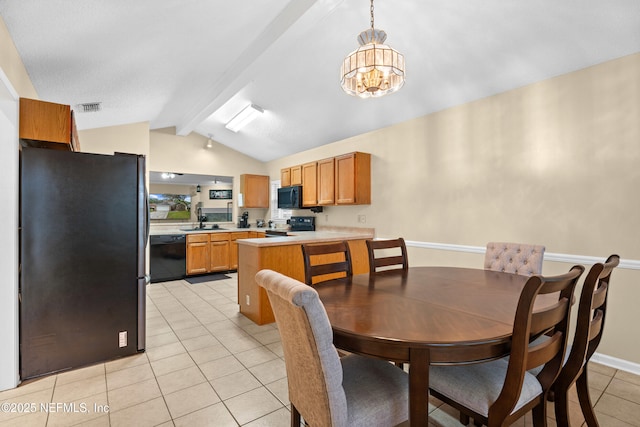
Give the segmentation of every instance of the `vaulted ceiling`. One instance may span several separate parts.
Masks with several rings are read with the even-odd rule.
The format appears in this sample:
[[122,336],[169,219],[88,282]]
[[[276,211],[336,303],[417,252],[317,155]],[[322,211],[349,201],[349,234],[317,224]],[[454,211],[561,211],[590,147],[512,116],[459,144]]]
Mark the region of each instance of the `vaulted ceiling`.
[[[79,130],[147,121],[152,129],[175,127],[178,135],[196,132],[264,162],[356,135],[640,51],[640,2],[636,0],[483,0],[375,0],[375,25],[388,33],[387,44],[406,55],[407,84],[397,93],[378,99],[360,99],[344,94],[339,85],[339,69],[343,57],[358,47],[356,36],[371,25],[368,0],[107,0],[0,0],[0,12],[41,100],[75,105],[101,101],[100,112],[76,114]],[[236,134],[223,125],[248,103],[260,105],[266,113]]]

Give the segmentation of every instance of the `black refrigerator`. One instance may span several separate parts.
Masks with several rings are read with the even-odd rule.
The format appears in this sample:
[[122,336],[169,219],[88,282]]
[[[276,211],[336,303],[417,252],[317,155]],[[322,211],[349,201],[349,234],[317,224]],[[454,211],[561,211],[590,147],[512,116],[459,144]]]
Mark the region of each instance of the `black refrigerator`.
[[22,380],[134,354],[145,349],[145,249],[148,236],[148,208],[145,181],[145,156],[129,154],[102,155],[29,147],[23,147],[20,156],[20,270],[19,304],[20,310],[20,375]]

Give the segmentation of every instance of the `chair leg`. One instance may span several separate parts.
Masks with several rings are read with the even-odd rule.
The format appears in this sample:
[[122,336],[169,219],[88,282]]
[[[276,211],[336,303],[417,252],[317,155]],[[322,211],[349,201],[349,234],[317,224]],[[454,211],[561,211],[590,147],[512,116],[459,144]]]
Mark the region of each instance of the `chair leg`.
[[534,427],[546,427],[547,425],[546,401],[546,399],[543,399],[538,405],[534,407],[532,411],[533,423]]
[[555,387],[554,400],[554,404],[556,423],[558,427],[569,427],[568,400],[568,389],[560,389],[560,387]]
[[460,411],[459,418],[460,423],[466,426],[468,425],[470,420],[469,416],[461,412]]
[[299,412],[292,403],[291,406],[291,427],[300,427],[301,420],[301,416]]
[[593,406],[590,397],[588,385],[587,374],[587,369],[585,365],[582,374],[578,378],[576,382],[577,393],[580,404],[585,421],[588,427],[598,427],[599,425],[597,419],[593,410]]

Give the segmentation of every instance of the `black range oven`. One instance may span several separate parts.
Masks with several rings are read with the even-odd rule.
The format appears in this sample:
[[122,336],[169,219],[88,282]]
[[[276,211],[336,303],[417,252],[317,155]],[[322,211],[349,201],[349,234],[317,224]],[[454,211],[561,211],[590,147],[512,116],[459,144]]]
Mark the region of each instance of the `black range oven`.
[[290,220],[290,227],[291,231],[315,231],[315,216],[292,216]]

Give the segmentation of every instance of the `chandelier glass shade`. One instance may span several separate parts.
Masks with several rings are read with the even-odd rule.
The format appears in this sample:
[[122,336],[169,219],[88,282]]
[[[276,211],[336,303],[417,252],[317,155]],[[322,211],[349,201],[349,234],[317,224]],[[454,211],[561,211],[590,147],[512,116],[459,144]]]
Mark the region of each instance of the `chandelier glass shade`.
[[403,55],[383,42],[386,40],[386,34],[383,30],[375,29],[373,22],[373,0],[371,0],[371,28],[364,31],[358,36],[360,47],[345,58],[341,67],[341,86],[346,93],[363,98],[380,97],[395,92],[404,85],[405,77],[405,64]]

